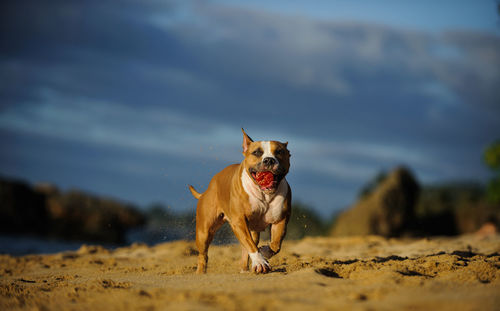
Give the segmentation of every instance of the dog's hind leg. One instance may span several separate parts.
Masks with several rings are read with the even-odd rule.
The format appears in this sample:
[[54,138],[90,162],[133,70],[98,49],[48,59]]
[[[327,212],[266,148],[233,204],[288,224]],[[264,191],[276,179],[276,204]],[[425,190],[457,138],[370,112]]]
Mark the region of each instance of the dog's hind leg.
[[[245,272],[249,271],[248,262],[249,264],[249,256],[248,252],[246,248],[242,246],[242,255],[240,264],[241,270],[241,272]],[[257,246],[258,246],[260,238],[260,232],[254,231],[252,231],[250,232],[253,240]]]
[[203,209],[203,204],[199,204],[197,209],[196,224],[196,244],[199,253],[198,256],[197,270],[196,273],[201,274],[206,273],[208,258],[208,250],[210,243],[211,243],[216,232],[222,225],[224,223],[223,214],[217,215],[216,209],[211,207],[207,209]]

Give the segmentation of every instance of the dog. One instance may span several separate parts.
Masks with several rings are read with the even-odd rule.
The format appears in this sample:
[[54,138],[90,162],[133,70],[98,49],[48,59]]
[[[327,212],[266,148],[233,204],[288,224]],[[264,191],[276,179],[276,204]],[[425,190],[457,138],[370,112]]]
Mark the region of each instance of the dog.
[[[228,166],[213,177],[204,193],[200,194],[189,184],[189,188],[193,196],[198,199],[196,215],[196,245],[199,251],[196,273],[201,274],[206,273],[208,258],[208,248],[217,230],[227,221],[242,246],[241,272],[249,271],[249,256],[251,260],[251,270],[256,273],[268,273],[272,269],[268,260],[279,252],[286,233],[286,229],[291,213],[291,189],[285,177],[289,171],[290,163],[290,153],[287,147],[289,142],[267,141],[253,141],[242,128],[243,136],[243,154],[244,158],[241,163]],[[260,233],[265,230],[270,225],[271,240],[269,245],[258,248]]]

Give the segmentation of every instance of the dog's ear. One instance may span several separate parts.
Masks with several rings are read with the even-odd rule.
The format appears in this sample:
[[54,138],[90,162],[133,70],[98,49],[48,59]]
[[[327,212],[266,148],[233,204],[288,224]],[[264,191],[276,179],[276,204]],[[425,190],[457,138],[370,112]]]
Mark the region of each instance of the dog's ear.
[[[288,150],[287,146],[288,148],[288,142],[284,142],[286,143],[283,143],[285,147],[286,149],[287,147],[287,151]],[[289,157],[291,157],[291,155],[289,151],[288,152]]]
[[245,132],[243,128],[242,129],[243,137],[243,141],[242,145],[243,149],[243,153],[245,153],[247,151],[248,147],[253,141]]

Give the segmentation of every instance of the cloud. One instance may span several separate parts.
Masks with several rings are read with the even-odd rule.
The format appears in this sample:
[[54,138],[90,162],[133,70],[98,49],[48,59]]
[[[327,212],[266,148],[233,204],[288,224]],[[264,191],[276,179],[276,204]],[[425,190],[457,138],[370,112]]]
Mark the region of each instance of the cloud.
[[498,87],[500,83],[500,38],[494,35],[482,34],[467,32],[460,32],[459,31],[446,33],[443,37],[443,41],[453,49],[460,51],[461,57],[452,57],[436,65],[435,72],[438,78],[449,86],[465,103],[484,107],[489,111],[496,113],[500,116],[500,105],[497,104],[500,97],[500,91]]
[[50,90],[45,90],[41,95],[40,102],[26,103],[16,106],[7,107],[0,115],[0,127],[6,130],[16,131],[93,144],[100,144],[159,153],[166,153],[171,155],[196,157],[202,148],[208,149],[211,144],[209,137],[222,137],[217,133],[226,131],[223,127],[214,125],[208,121],[178,113],[168,108],[143,108],[125,105],[88,98],[75,98],[66,96]]
[[[171,156],[200,160],[208,157],[229,162],[235,161],[240,151],[241,132],[229,124],[215,122],[209,119],[202,119],[181,113],[165,107],[137,107],[85,98],[76,98],[68,97],[46,89],[40,96],[40,102],[23,104],[19,106],[8,107],[0,115],[0,129],[38,135],[93,145],[112,146],[154,154],[163,154]],[[404,162],[416,167],[430,167],[435,169],[443,166],[419,151],[377,142],[323,140],[309,137],[296,137],[278,133],[267,133],[258,130],[251,133],[258,139],[290,139],[294,165],[299,170],[309,171],[341,180],[362,182],[376,173],[380,165],[392,165]]]
[[[193,91],[203,93],[212,109],[201,109],[200,114],[209,113],[226,117],[232,117],[226,105],[237,100],[246,105],[250,104],[264,110],[271,100],[277,109],[286,109],[290,102],[298,106],[305,96],[316,96],[308,103],[308,107],[324,106],[327,100],[331,106],[363,105],[369,110],[369,98],[380,97],[379,108],[392,98],[384,98],[392,93],[407,92],[406,96],[422,97],[430,102],[428,111],[432,111],[448,95],[444,92],[429,92],[429,85],[451,90],[466,103],[474,102],[473,97],[481,96],[488,104],[498,97],[494,87],[500,74],[496,66],[488,65],[498,63],[498,37],[473,38],[473,34],[456,33],[443,36],[394,29],[390,27],[356,23],[339,23],[315,20],[298,16],[290,17],[258,11],[196,2],[169,2],[163,6],[155,1],[144,7],[135,1],[126,1],[119,11],[109,2],[84,4],[69,1],[27,11],[29,23],[25,24],[11,17],[6,24],[10,26],[1,33],[8,43],[2,68],[10,75],[22,72],[26,73],[18,80],[11,81],[5,88],[27,91],[19,86],[31,82],[33,86],[80,92],[82,96],[92,95],[103,99],[136,102],[140,93],[143,105],[157,104],[163,98],[166,105],[184,105],[187,110],[199,105],[200,98],[192,96]],[[442,58],[451,53],[435,52],[452,49],[462,57],[454,61]],[[92,17],[92,23],[79,22],[83,17],[82,9],[87,9]],[[31,49],[23,43],[32,41],[35,46]],[[311,110],[294,107],[299,113]],[[190,18],[178,18],[184,14]]]

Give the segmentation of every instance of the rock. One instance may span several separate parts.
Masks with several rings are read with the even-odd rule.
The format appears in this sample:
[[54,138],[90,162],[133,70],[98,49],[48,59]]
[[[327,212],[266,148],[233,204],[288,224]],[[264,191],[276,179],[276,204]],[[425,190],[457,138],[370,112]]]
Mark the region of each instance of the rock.
[[491,203],[486,200],[481,200],[477,202],[466,202],[470,204],[464,204],[458,208],[455,213],[455,220],[458,231],[462,234],[465,233],[473,233],[482,229],[487,228],[486,224],[489,224],[495,228],[498,228],[500,221],[500,204]]
[[491,222],[487,222],[481,226],[481,228],[476,231],[475,234],[480,237],[488,237],[496,235],[498,232],[498,230],[497,225]]
[[48,196],[56,195],[60,194],[59,190],[54,184],[47,182],[39,182],[34,185],[34,189],[35,191]]
[[52,219],[52,232],[58,236],[65,236],[69,239],[95,241],[113,243],[123,243],[126,231],[128,229],[139,226],[145,223],[145,218],[138,210],[131,205],[122,203],[114,200],[91,195],[76,190],[72,190],[62,194],[57,193],[47,196],[46,205]]
[[419,194],[420,188],[417,182],[409,170],[403,167],[399,167],[394,170],[384,179],[379,184],[373,191],[362,198],[353,206],[339,215],[331,230],[331,235],[338,236],[367,235],[398,236],[402,235],[415,219],[415,214],[414,210]]
[[500,224],[500,205],[489,201],[486,195],[484,187],[480,184],[473,182],[462,182],[457,181],[426,186],[422,189],[419,201],[416,207],[417,222],[415,224],[414,233],[417,235],[450,235],[474,233],[484,224],[489,222],[497,226]]
[[145,224],[145,216],[132,205],[120,202],[116,200],[101,197],[74,190],[62,193],[53,185],[46,183],[37,185],[33,188],[28,184],[18,181],[0,179],[0,232],[10,233],[33,234],[44,236],[56,237],[68,240],[91,241],[109,243],[125,243],[125,235],[127,230]]
[[45,196],[34,191],[28,184],[21,181],[15,180],[0,179],[0,232],[5,233],[16,233],[21,231],[32,234],[45,234],[47,231],[47,225],[49,216],[45,207]]

